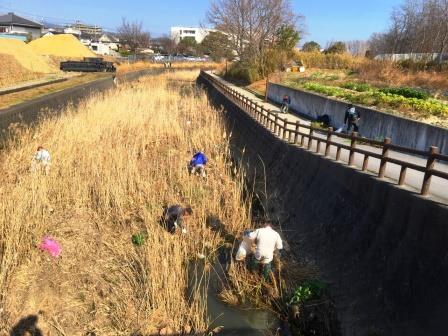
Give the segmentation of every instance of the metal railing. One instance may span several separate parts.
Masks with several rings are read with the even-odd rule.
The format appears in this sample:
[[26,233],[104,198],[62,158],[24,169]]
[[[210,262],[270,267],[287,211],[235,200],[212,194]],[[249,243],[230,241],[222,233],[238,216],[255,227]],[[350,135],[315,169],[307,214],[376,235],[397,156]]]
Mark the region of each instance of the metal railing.
[[[257,121],[282,139],[292,144],[311,150],[314,141],[316,145],[316,152],[320,154],[323,144],[325,147],[322,155],[329,158],[331,146],[336,148],[336,158],[339,162],[342,149],[349,151],[348,162],[349,167],[353,165],[355,153],[364,155],[361,171],[367,171],[370,157],[380,160],[378,178],[385,178],[387,162],[400,166],[400,172],[397,185],[404,185],[407,169],[418,171],[424,174],[420,194],[424,196],[428,195],[432,176],[436,176],[443,179],[448,180],[448,173],[435,169],[435,162],[440,161],[448,162],[448,155],[440,155],[438,147],[431,146],[428,151],[422,151],[392,144],[390,137],[380,141],[361,137],[355,132],[349,135],[335,132],[331,127],[327,130],[302,123],[298,121],[292,122],[280,117],[277,112],[273,113],[246,96],[226,85],[206,72],[201,71],[201,76],[211,84],[220,92],[232,101]],[[389,154],[390,150],[422,157],[426,159],[426,165],[421,165],[390,157]],[[357,144],[365,144],[381,148],[381,154],[367,149],[357,148]],[[333,136],[347,139],[349,144],[334,142]]]

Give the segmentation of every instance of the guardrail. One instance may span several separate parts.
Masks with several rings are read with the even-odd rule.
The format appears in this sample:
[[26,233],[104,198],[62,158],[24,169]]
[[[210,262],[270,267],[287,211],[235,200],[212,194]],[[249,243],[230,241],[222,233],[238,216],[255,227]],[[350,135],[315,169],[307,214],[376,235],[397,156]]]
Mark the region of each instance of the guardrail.
[[[433,146],[427,151],[423,151],[395,145],[391,143],[391,138],[386,138],[381,141],[361,137],[355,132],[349,135],[335,132],[331,127],[327,130],[309,125],[304,124],[299,121],[292,122],[280,117],[278,113],[274,113],[266,109],[262,106],[231,88],[202,70],[200,75],[211,84],[220,92],[236,104],[253,118],[282,139],[292,144],[295,144],[310,150],[314,141],[316,144],[316,152],[320,154],[322,144],[325,145],[324,156],[329,157],[331,146],[336,147],[336,160],[339,161],[342,149],[349,151],[348,165],[352,166],[354,162],[354,157],[355,153],[364,155],[362,167],[362,171],[367,171],[369,159],[371,157],[381,160],[378,173],[378,178],[384,178],[387,163],[395,164],[400,166],[400,172],[398,181],[398,185],[402,185],[405,183],[406,173],[408,169],[415,170],[424,173],[420,194],[424,196],[428,195],[432,176],[436,176],[448,180],[448,173],[435,169],[435,162],[442,161],[448,162],[448,155],[443,155],[439,153],[439,149]],[[390,157],[389,158],[389,150],[415,155],[426,158],[426,166],[420,165]],[[360,143],[382,148],[381,153],[382,154],[356,147]],[[349,140],[350,144],[339,143],[334,141],[333,136]],[[307,132],[301,131],[303,129],[307,130]]]

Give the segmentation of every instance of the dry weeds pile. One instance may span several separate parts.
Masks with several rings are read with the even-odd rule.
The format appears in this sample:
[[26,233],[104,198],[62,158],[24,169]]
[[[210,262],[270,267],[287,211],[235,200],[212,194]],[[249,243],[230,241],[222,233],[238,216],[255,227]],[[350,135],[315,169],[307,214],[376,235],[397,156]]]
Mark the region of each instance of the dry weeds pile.
[[[188,265],[200,253],[208,255],[222,243],[220,235],[206,226],[207,218],[218,218],[230,233],[235,234],[248,224],[249,213],[243,204],[240,184],[231,179],[228,162],[228,143],[221,120],[208,104],[205,95],[189,84],[180,88],[172,79],[193,79],[197,72],[150,77],[90,99],[76,109],[69,108],[63,116],[42,122],[39,126],[18,131],[0,157],[0,335],[6,334],[22,318],[31,314],[39,316],[38,326],[45,335],[85,335],[91,332],[97,335],[128,335],[134,332],[146,335],[165,327],[175,331],[190,326],[197,330],[204,330],[207,324],[204,317],[205,307],[199,298],[199,291],[188,294]],[[163,204],[190,203],[194,210],[187,235],[169,235],[158,223]],[[51,152],[53,161],[52,170],[48,176],[33,175],[29,171],[30,159],[38,144],[44,144]],[[205,150],[211,160],[207,181],[189,175],[185,168],[194,148]],[[62,258],[52,261],[35,247],[46,233],[62,243]],[[147,235],[144,246],[137,247],[132,244],[131,235],[140,232]]]

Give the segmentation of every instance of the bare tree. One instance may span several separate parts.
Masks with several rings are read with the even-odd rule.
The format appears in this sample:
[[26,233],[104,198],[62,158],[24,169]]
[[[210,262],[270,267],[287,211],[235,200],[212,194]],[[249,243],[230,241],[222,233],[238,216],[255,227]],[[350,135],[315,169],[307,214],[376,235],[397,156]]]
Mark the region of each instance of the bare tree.
[[382,53],[439,53],[439,62],[442,61],[443,54],[448,52],[448,0],[405,0],[402,6],[394,10],[391,16],[391,25],[385,33],[381,34],[373,34],[369,42],[371,51],[375,54]]
[[148,47],[150,43],[150,36],[149,32],[144,32],[142,26],[142,22],[129,22],[123,17],[121,26],[117,28],[117,32],[121,43],[128,46],[131,52],[136,53],[137,48]]
[[369,48],[368,47],[369,45],[367,41],[359,40],[352,40],[350,41],[346,41],[345,44],[348,52],[353,55],[356,56],[365,56],[366,52]]
[[277,31],[283,26],[296,26],[297,22],[300,17],[294,14],[290,0],[212,0],[210,8],[207,15],[209,22],[213,24],[217,29],[227,34],[230,38],[234,48],[240,57],[245,58],[252,58],[257,56],[267,47],[274,45]]

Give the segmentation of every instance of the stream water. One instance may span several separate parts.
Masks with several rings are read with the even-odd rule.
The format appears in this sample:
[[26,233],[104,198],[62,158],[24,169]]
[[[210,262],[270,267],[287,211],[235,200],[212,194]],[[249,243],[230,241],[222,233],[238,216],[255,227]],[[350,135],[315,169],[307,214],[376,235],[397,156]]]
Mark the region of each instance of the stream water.
[[[210,271],[208,281],[202,280],[201,285],[208,283],[207,292],[207,316],[211,324],[210,330],[220,326],[225,327],[218,335],[234,335],[257,336],[264,336],[266,330],[278,325],[278,321],[274,315],[268,311],[257,309],[252,309],[249,307],[240,308],[231,306],[225,303],[218,297],[218,293],[225,276],[224,272],[225,266],[217,261]],[[190,272],[192,281],[198,283],[198,279],[194,279],[196,273],[199,277],[203,272],[205,263],[201,260],[194,266],[190,269],[196,268],[196,272]],[[193,285],[190,290],[194,289]]]

